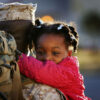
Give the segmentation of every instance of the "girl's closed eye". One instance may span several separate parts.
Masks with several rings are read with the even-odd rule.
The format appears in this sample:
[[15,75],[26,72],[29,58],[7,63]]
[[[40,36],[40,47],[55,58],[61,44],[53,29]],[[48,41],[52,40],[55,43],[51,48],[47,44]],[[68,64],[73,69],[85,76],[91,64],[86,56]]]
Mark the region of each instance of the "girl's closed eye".
[[55,56],[59,56],[60,54],[61,53],[57,51],[53,51],[52,54]]

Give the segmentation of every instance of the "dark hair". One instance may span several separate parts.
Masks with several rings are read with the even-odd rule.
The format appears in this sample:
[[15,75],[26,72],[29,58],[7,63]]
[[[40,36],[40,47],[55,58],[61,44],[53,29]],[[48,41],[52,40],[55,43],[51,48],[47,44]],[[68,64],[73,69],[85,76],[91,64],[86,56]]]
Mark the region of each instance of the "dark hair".
[[46,34],[51,34],[51,33],[64,36],[66,45],[69,46],[67,45],[72,46],[73,46],[74,50],[75,53],[77,51],[79,36],[78,38],[78,33],[76,32],[74,27],[70,26],[69,26],[66,24],[61,22],[47,23],[43,23],[40,19],[36,19],[35,24],[32,29],[30,34],[28,38],[29,42],[28,40],[29,48],[30,49],[32,49],[32,45],[33,47],[32,43],[34,43],[35,48],[37,44],[37,42],[38,40],[41,35]]

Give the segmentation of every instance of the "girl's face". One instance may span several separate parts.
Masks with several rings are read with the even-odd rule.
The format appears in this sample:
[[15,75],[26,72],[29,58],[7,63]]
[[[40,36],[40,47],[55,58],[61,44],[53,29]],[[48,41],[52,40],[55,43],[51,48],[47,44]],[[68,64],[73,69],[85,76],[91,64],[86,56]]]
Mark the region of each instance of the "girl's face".
[[45,61],[48,60],[56,62],[54,63],[58,63],[61,62],[66,56],[67,58],[68,52],[68,51],[64,41],[64,37],[59,35],[56,35],[52,33],[53,34],[44,34],[41,36],[39,38],[37,42],[36,53],[36,58],[41,61]]

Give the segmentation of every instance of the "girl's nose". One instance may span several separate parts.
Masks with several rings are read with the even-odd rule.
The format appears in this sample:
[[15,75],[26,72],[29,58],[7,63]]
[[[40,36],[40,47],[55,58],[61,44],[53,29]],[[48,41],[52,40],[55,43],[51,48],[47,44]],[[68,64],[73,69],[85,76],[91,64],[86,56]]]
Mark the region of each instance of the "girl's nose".
[[45,58],[43,59],[48,60],[52,60],[50,55],[45,55]]

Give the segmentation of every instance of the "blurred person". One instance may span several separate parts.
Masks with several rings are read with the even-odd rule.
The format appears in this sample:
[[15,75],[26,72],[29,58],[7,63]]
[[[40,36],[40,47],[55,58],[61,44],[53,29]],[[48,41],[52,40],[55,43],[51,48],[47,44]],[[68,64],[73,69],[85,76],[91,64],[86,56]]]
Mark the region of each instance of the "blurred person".
[[65,23],[59,22],[55,22],[51,24],[41,22],[38,18],[35,22],[35,27],[34,25],[32,31],[28,39],[30,42],[30,50],[32,46],[31,42],[32,43],[33,42],[35,46],[36,54],[36,58],[23,54],[19,57],[19,61],[18,62],[21,73],[25,75],[31,79],[34,80],[39,83],[48,85],[49,86],[56,88],[62,92],[66,98],[66,100],[90,100],[90,98],[86,97],[84,93],[85,88],[84,85],[83,76],[80,74],[79,69],[79,63],[77,57],[72,56],[72,51],[76,52],[77,50],[79,37],[77,32],[75,31],[74,27],[70,26],[69,26]]

